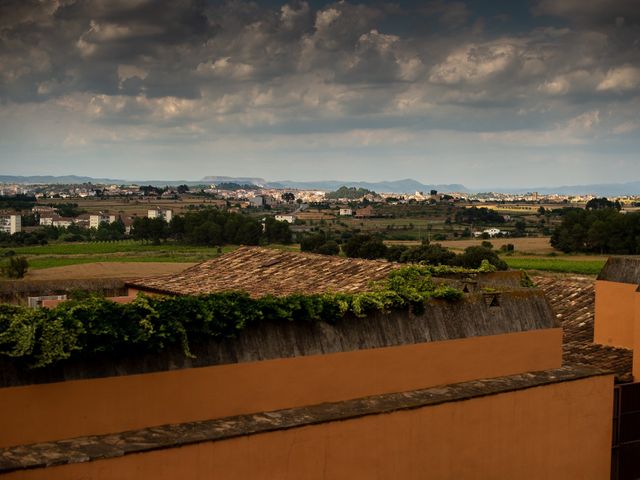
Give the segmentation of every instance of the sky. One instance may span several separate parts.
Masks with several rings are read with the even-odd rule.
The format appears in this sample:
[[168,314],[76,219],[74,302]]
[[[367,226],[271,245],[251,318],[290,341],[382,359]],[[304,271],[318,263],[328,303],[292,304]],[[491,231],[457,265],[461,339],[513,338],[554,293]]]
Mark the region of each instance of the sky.
[[269,180],[392,180],[410,177],[425,183],[460,183],[470,187],[516,187],[640,181],[640,10],[637,0],[556,0],[369,2],[278,1],[122,0],[0,0],[0,175],[78,175],[130,179],[196,179],[213,175],[264,177]]

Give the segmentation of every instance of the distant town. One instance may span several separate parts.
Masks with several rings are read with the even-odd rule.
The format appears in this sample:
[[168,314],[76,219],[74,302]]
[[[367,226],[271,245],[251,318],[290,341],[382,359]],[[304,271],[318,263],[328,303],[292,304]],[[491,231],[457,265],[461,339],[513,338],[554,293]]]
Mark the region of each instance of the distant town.
[[[26,184],[10,183],[0,184],[0,197],[5,200],[0,211],[0,231],[11,235],[44,227],[96,229],[102,224],[121,222],[128,236],[137,217],[160,218],[169,224],[173,214],[195,206],[215,208],[230,212],[243,212],[273,216],[275,220],[295,225],[298,232],[309,231],[301,225],[349,218],[360,219],[414,216],[405,206],[448,206],[462,208],[475,206],[503,212],[502,219],[508,222],[519,214],[535,213],[541,208],[551,210],[566,207],[584,207],[596,195],[529,194],[488,192],[483,193],[424,191],[409,193],[377,192],[362,188],[343,186],[334,191],[281,188],[269,188],[254,184],[243,184],[232,182],[220,182],[211,184],[159,186],[131,184],[96,184],[90,183],[72,184],[42,183]],[[640,209],[640,195],[625,195],[608,199],[620,205],[622,213]],[[509,236],[510,231],[494,228],[460,232],[460,236]],[[454,238],[459,236],[456,232],[450,232]],[[440,241],[448,236],[440,234]]]

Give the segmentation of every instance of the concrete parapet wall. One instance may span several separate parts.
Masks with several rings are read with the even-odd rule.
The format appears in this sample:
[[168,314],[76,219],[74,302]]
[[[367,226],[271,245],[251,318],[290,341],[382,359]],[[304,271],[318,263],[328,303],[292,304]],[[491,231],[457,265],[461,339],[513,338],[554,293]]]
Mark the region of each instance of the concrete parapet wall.
[[30,470],[15,471],[4,476],[7,480],[112,480],[172,480],[178,478],[197,480],[220,478],[227,480],[318,479],[438,480],[513,479],[566,479],[599,480],[610,477],[612,376],[600,376],[429,406],[275,431],[134,454],[103,460]]
[[433,386],[556,368],[561,364],[561,329],[555,328],[434,342],[427,342],[389,347],[230,364],[135,375],[130,375],[3,388],[0,392],[0,447],[123,431],[170,423],[179,423],[344,400],[379,394],[413,390]]

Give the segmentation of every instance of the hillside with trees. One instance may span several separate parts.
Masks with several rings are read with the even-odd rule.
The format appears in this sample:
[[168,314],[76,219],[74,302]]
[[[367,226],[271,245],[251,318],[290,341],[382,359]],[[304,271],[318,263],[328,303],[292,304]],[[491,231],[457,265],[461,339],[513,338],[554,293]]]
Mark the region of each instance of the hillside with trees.
[[347,199],[354,200],[360,199],[367,195],[377,195],[376,192],[369,190],[365,188],[360,188],[352,187],[342,186],[335,191],[327,193],[325,196],[328,199],[339,199],[343,198]]

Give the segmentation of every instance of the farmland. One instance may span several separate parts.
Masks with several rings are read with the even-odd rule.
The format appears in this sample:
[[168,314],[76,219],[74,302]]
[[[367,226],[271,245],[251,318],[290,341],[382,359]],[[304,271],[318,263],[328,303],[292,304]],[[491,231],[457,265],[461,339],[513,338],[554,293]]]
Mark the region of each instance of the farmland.
[[503,258],[512,269],[535,270],[562,273],[572,273],[586,275],[597,275],[604,265],[606,261],[606,257],[594,257],[591,259],[566,257],[552,258],[546,258],[514,257],[504,256]]
[[116,242],[66,243],[56,243],[40,246],[13,247],[0,249],[0,255],[11,251],[18,255],[22,255],[27,258],[30,270],[35,270],[100,262],[118,262],[125,263],[138,262],[142,263],[167,262],[190,263],[202,261],[230,251],[234,248],[229,246],[219,248],[187,245],[174,243],[167,243],[159,245],[147,244],[129,240]]
[[[445,241],[435,241],[445,247],[455,251],[463,251],[466,247],[481,245],[483,241],[488,241],[493,245],[495,249],[499,249],[503,244],[513,244],[516,252],[526,254],[544,255],[555,252],[555,249],[551,246],[549,237],[524,237],[520,238],[504,238],[484,240],[480,239],[449,240]],[[413,245],[417,245],[421,242],[415,241],[388,241],[388,244]]]
[[19,281],[29,282],[32,281],[53,281],[73,279],[92,279],[115,278],[126,279],[177,273],[193,265],[193,263],[151,262],[142,263],[136,262],[92,262],[90,266],[85,264],[54,267],[30,271],[24,279]]

